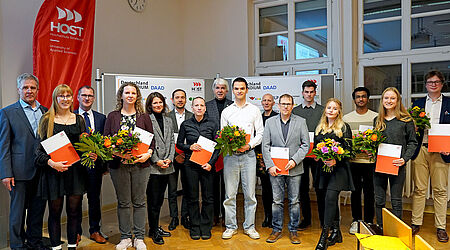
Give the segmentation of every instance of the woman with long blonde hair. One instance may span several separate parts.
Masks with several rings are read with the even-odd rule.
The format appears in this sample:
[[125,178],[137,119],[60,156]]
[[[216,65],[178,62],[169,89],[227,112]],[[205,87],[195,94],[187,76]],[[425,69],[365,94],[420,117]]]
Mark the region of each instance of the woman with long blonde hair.
[[[37,194],[44,199],[48,201],[49,208],[48,227],[52,249],[62,249],[61,242],[61,214],[64,203],[64,195],[66,199],[67,227],[68,249],[76,249],[77,240],[78,210],[81,206],[82,195],[86,192],[86,185],[85,181],[87,177],[86,168],[82,167],[79,162],[72,165],[67,164],[67,161],[54,162],[51,158],[45,151],[41,144],[39,145],[35,162],[42,170]],[[79,142],[79,137],[85,130],[85,123],[82,117],[73,113],[73,93],[69,86],[61,84],[54,89],[52,97],[52,104],[48,112],[43,115],[40,121],[38,129],[38,133],[41,139],[44,140],[62,131],[65,132],[72,144]],[[96,159],[97,155],[93,154],[91,158]]]
[[[354,190],[348,158],[340,161],[334,160],[319,161],[319,166],[326,165],[333,168],[331,172],[327,172],[320,166],[316,172],[315,183],[317,192],[317,197],[318,201],[319,217],[322,217],[321,221],[322,227],[322,232],[318,243],[315,249],[327,249],[327,247],[342,242],[342,235],[340,230],[339,219],[338,197],[340,192],[345,190],[347,191]],[[327,102],[323,113],[315,132],[314,141],[314,146],[326,139],[333,139],[341,144],[343,148],[351,151],[351,146],[349,141],[352,137],[350,126],[342,120],[342,104],[337,98],[330,98]]]
[[390,184],[390,193],[393,212],[398,218],[402,219],[402,197],[403,187],[406,176],[405,164],[413,155],[417,146],[416,136],[414,123],[411,117],[402,103],[399,91],[393,87],[389,87],[384,90],[380,101],[379,114],[374,122],[375,129],[381,130],[385,139],[384,143],[398,145],[402,146],[400,159],[393,160],[393,165],[399,168],[398,175],[393,175],[375,172],[374,175],[374,183],[376,214],[377,224],[382,227],[382,208],[385,207],[386,197],[386,192],[388,180]]

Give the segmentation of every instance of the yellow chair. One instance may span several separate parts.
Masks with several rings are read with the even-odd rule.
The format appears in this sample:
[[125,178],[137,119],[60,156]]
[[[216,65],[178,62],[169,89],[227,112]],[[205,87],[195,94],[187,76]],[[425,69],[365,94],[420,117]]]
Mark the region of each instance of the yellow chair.
[[417,235],[415,235],[415,250],[434,250],[434,248],[425,241],[421,236]]
[[387,209],[383,208],[382,212],[383,220],[383,235],[386,236],[390,236],[397,237],[408,247],[412,249],[412,229],[405,223],[393,214]]

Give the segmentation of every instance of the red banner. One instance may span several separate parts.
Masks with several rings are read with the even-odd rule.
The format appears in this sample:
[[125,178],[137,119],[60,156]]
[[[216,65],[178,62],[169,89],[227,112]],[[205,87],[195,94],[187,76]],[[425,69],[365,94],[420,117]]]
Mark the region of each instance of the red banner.
[[94,29],[95,7],[95,0],[85,0],[81,1],[67,0],[45,0],[42,5],[36,18],[33,37],[33,73],[38,77],[40,84],[40,88],[39,101],[45,106],[50,107],[53,89],[60,84],[66,84],[70,86],[74,92],[83,85],[90,85],[92,70],[93,45]]

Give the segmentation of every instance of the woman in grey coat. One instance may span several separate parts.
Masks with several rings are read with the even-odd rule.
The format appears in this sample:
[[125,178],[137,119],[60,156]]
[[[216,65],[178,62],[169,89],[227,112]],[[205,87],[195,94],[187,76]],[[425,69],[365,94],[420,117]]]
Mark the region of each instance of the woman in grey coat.
[[153,92],[147,97],[146,106],[146,111],[150,116],[153,125],[155,148],[155,150],[151,158],[152,163],[150,167],[150,175],[147,187],[147,200],[149,227],[150,229],[149,234],[155,244],[164,244],[164,241],[162,237],[169,237],[170,233],[163,230],[159,225],[159,218],[161,207],[163,203],[165,190],[168,184],[169,174],[174,173],[173,161],[175,152],[174,133],[171,119],[167,114],[167,107],[164,96],[158,92]]

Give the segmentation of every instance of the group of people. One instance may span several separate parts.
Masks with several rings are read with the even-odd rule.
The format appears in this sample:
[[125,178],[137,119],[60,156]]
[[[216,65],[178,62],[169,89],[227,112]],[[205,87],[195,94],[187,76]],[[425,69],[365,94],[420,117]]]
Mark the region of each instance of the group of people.
[[[132,83],[124,83],[117,92],[115,109],[106,116],[91,109],[95,99],[93,87],[83,86],[77,91],[79,109],[73,110],[74,92],[64,83],[54,89],[50,109],[43,107],[36,99],[40,83],[35,76],[25,73],[16,78],[20,101],[0,110],[0,179],[10,193],[10,248],[15,249],[47,249],[42,243],[42,224],[46,203],[49,211],[48,228],[52,249],[61,249],[61,215],[65,197],[66,203],[68,249],[75,249],[81,239],[82,199],[86,192],[88,197],[90,239],[103,244],[108,239],[101,231],[101,206],[100,197],[103,175],[109,172],[115,189],[120,236],[116,249],[147,249],[144,241],[147,209],[150,236],[155,244],[164,244],[164,238],[172,235],[158,224],[166,187],[168,192],[171,221],[168,227],[170,232],[179,225],[177,199],[177,182],[180,174],[182,185],[181,224],[188,229],[192,240],[211,239],[211,228],[223,218],[225,229],[222,239],[230,239],[238,232],[236,198],[241,181],[244,200],[244,231],[252,240],[261,238],[255,227],[257,201],[255,191],[258,175],[261,179],[263,204],[265,218],[261,226],[273,228],[265,242],[274,243],[282,237],[286,188],[289,210],[288,237],[293,244],[301,244],[297,231],[307,229],[311,224],[311,210],[309,193],[310,173],[317,198],[319,219],[322,230],[316,249],[323,249],[343,241],[340,228],[339,197],[340,191],[352,191],[351,202],[353,221],[350,227],[350,234],[357,232],[357,222],[363,219],[361,195],[364,190],[364,222],[372,223],[376,214],[376,223],[382,228],[382,209],[385,205],[388,180],[393,213],[402,219],[402,194],[406,173],[406,163],[412,159],[414,186],[412,222],[413,233],[417,233],[422,224],[428,178],[431,177],[435,210],[435,223],[438,241],[447,242],[446,219],[449,152],[428,153],[428,130],[419,131],[421,136],[417,137],[414,122],[402,103],[399,91],[392,87],[386,88],[382,94],[378,113],[368,109],[370,91],[364,87],[357,87],[352,94],[356,109],[344,117],[342,104],[338,99],[330,98],[323,107],[315,101],[317,85],[312,81],[305,81],[302,86],[303,102],[295,106],[293,95],[285,94],[278,97],[279,114],[274,111],[275,99],[270,93],[262,97],[263,112],[247,101],[248,83],[242,76],[234,79],[231,86],[234,102],[226,97],[230,87],[226,79],[216,78],[213,84],[214,99],[207,102],[201,97],[192,97],[192,112],[185,109],[186,93],[182,88],[173,91],[171,98],[175,108],[169,112],[165,97],[160,92],[153,92],[146,99],[145,106],[139,87]],[[64,161],[53,161],[40,142],[64,130],[72,144],[78,142],[82,133],[91,130],[110,136],[122,130],[133,131],[137,126],[155,135],[148,151],[133,158],[131,153],[115,153],[112,161],[104,162],[92,152],[89,156],[96,163],[92,169],[81,166],[80,162],[71,165]],[[392,163],[398,167],[398,176],[375,172],[375,163],[370,162],[368,153],[358,153],[354,159],[330,160],[318,160],[308,156],[311,138],[317,144],[327,139],[334,139],[346,150],[353,150],[350,141],[361,125],[369,125],[382,132],[386,143],[401,145],[401,157]],[[201,165],[189,160],[193,152],[203,150],[198,141],[200,136],[214,141],[219,131],[227,125],[242,128],[251,139],[231,155],[220,156],[217,148],[207,163]],[[442,72],[432,71],[425,76],[427,96],[416,100],[413,105],[424,109],[433,123],[450,123],[450,100],[441,94],[445,81]],[[288,163],[284,166],[276,166],[270,154],[276,148],[288,149]],[[322,166],[332,167],[332,171],[327,173]],[[198,201],[201,187],[201,209]]]

